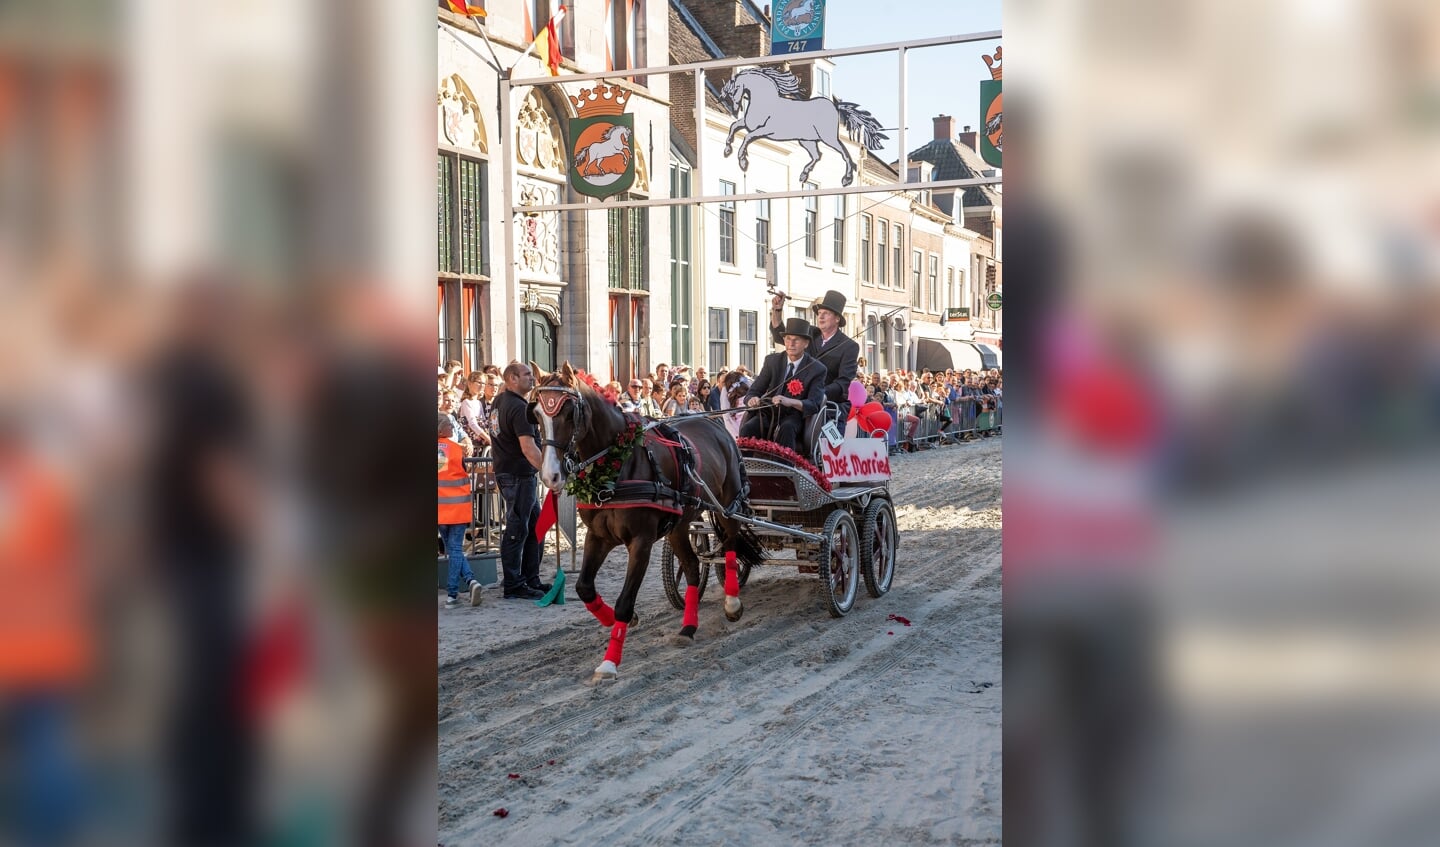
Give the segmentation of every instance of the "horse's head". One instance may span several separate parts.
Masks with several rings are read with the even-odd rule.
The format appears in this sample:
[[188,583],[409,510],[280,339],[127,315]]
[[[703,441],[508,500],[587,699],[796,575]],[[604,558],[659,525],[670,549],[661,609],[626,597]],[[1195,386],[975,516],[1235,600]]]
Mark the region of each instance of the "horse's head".
[[621,144],[625,144],[629,142],[631,131],[627,126],[616,125],[607,132],[605,138],[610,141],[613,138]]
[[567,361],[558,371],[547,373],[532,362],[536,383],[533,393],[533,414],[540,430],[542,454],[540,480],[548,489],[558,492],[573,469],[573,465],[581,459],[577,452],[577,445],[589,433],[591,417],[587,393],[593,393]]
[[737,74],[729,79],[721,89],[721,95],[725,104],[733,114],[738,115],[741,104],[741,98],[744,92],[744,87]]

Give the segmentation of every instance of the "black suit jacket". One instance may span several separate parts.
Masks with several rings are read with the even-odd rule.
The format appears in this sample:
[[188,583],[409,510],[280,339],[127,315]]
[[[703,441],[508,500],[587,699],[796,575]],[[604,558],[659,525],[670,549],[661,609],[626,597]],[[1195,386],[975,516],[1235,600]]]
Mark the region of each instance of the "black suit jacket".
[[[840,404],[842,421],[847,417],[849,408],[849,385],[858,372],[859,344],[838,329],[825,348],[821,348],[821,335],[818,328],[812,327],[810,345],[806,353],[818,360],[826,369],[825,399]],[[777,344],[783,344],[783,327],[772,326],[772,340]]]
[[787,389],[785,377],[789,363],[786,354],[782,351],[767,356],[761,369],[741,403],[746,404],[751,397],[762,400],[762,408],[768,406],[770,396],[783,396],[801,400],[804,410],[796,410],[783,406],[777,408],[783,414],[813,416],[818,413],[825,398],[824,392],[826,373],[824,366],[816,359],[807,353],[797,366],[795,379],[801,380],[802,387],[798,398]]

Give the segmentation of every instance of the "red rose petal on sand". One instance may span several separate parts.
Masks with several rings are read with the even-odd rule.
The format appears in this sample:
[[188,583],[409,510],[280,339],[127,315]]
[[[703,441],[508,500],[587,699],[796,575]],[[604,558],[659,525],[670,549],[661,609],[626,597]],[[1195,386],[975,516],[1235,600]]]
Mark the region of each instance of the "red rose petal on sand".
[[894,633],[893,631],[889,631],[888,630],[887,635],[894,635]]
[[892,614],[887,616],[887,620],[892,620],[908,627],[911,626],[911,621],[904,617]]
[[556,760],[551,759],[548,762],[549,765],[554,765]]
[[521,775],[518,773],[508,773],[507,776],[511,779],[518,779]]
[[495,810],[493,813],[494,816],[503,818],[509,815],[508,809],[502,807]]

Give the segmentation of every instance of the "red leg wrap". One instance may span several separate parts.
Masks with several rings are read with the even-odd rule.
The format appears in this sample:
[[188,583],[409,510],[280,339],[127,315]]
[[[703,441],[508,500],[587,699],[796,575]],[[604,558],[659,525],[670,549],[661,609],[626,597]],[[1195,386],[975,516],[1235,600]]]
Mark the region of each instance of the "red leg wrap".
[[739,583],[738,570],[736,562],[736,554],[733,550],[726,553],[726,563],[725,592],[727,596],[738,596],[739,590]]
[[609,643],[604,659],[613,663],[618,667],[621,662],[622,652],[628,624],[616,621],[612,629]]
[[585,603],[585,607],[591,612],[602,625],[607,627],[614,626],[616,622],[613,609],[597,594],[593,601]]
[[686,626],[698,627],[698,617],[699,587],[692,585],[686,587],[685,606],[681,625]]

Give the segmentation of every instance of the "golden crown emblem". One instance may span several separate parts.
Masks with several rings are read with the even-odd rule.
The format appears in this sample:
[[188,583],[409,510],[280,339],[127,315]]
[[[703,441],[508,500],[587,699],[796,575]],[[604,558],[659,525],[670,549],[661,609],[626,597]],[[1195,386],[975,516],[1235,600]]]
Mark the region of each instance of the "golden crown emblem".
[[591,117],[605,115],[619,115],[624,113],[632,93],[616,85],[599,85],[592,89],[581,89],[578,96],[571,95],[569,99],[580,117]]
[[998,45],[992,57],[989,55],[982,55],[982,59],[990,70],[992,76],[992,80],[1002,80],[1002,48]]

